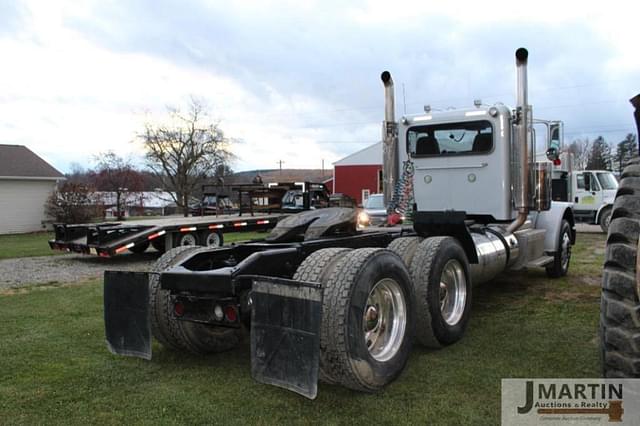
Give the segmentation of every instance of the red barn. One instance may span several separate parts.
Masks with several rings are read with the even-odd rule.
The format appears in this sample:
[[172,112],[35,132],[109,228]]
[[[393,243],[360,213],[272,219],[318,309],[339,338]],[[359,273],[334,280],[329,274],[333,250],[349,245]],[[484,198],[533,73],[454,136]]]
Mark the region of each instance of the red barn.
[[382,142],[380,142],[356,152],[334,163],[334,173],[333,192],[346,194],[356,200],[359,205],[366,201],[370,194],[378,193],[382,193]]

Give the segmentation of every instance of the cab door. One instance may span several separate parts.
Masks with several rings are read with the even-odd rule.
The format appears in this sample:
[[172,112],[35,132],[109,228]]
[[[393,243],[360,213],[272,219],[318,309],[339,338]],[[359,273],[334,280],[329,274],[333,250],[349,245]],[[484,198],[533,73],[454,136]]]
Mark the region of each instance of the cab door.
[[602,202],[602,192],[600,187],[594,174],[588,171],[582,171],[580,172],[575,172],[574,187],[574,208],[576,216],[579,216],[583,219],[595,220],[595,214],[599,206]]

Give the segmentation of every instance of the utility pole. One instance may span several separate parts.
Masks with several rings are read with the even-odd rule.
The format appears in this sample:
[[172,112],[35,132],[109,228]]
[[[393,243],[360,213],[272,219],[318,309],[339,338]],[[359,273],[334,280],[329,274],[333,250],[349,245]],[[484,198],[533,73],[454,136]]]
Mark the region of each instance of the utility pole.
[[282,173],[282,165],[284,162],[283,160],[279,160],[278,162],[279,166],[280,176]]
[[322,159],[322,176],[323,178],[325,174],[324,173],[324,159]]

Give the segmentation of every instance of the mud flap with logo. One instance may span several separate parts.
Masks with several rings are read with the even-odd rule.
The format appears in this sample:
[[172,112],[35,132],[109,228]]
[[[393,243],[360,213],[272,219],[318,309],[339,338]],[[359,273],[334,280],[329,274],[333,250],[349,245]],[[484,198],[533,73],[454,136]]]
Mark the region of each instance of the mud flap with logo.
[[148,301],[149,300],[148,273],[112,271],[106,271],[104,275],[104,309],[105,331],[108,348],[112,353],[127,356],[134,356],[150,360],[152,355],[151,346],[151,336]]
[[316,398],[319,366],[320,338],[320,330],[322,311],[322,290],[319,284],[302,282],[284,279],[258,276],[253,278],[252,292],[251,357],[252,375],[254,379],[260,382],[277,386],[296,392],[311,399]]

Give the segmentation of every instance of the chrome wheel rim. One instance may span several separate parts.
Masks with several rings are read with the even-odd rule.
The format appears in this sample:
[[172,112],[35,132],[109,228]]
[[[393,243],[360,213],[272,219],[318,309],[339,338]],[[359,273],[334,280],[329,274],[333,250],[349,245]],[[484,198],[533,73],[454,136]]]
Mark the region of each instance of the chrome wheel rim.
[[183,246],[195,246],[197,243],[195,236],[192,234],[184,234],[180,239],[180,245]]
[[565,232],[563,235],[561,246],[561,266],[563,270],[567,269],[569,263],[571,252],[571,242],[569,234]]
[[397,354],[404,340],[406,330],[407,312],[407,306],[404,294],[399,284],[394,279],[386,278],[375,284],[369,293],[363,315],[363,327],[365,344],[371,356],[379,362],[387,361]]
[[208,234],[206,240],[206,246],[209,247],[217,247],[221,246],[221,240],[219,234],[215,232],[211,232],[213,233]]
[[456,325],[462,318],[465,308],[467,296],[466,279],[464,270],[460,262],[455,259],[450,259],[445,265],[440,279],[439,296],[441,314],[444,321],[449,325]]

